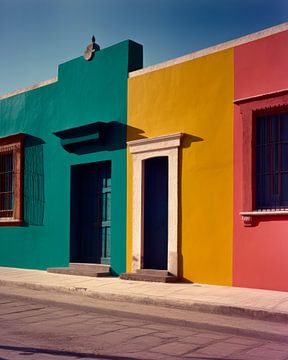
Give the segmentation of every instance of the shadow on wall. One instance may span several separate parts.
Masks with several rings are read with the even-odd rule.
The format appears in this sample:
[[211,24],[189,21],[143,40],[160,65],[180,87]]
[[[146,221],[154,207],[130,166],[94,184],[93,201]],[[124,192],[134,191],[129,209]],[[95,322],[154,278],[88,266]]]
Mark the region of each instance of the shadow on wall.
[[79,155],[96,152],[107,151],[113,151],[123,149],[127,147],[126,141],[135,140],[141,139],[146,137],[141,135],[144,131],[140,129],[121,123],[117,121],[113,121],[106,123],[99,122],[99,128],[101,132],[101,140],[97,143],[92,144],[86,143],[88,144],[83,143],[76,145],[73,150],[73,153]]
[[[42,139],[29,135],[27,135],[25,139],[24,148],[24,226],[34,225],[43,226],[44,216],[44,207],[45,203],[44,188],[44,165],[43,144],[46,144]],[[83,144],[76,146],[73,152],[79,155],[89,153],[103,151],[112,151],[126,148],[127,136],[129,140],[134,140],[144,138],[141,134],[143,130],[115,121],[107,123],[100,123],[103,128],[103,142],[96,144]]]
[[183,277],[183,265],[182,242],[182,188],[182,175],[183,153],[183,149],[188,148],[194,143],[204,141],[204,139],[200,137],[193,135],[185,133],[181,141],[181,145],[179,153],[179,175],[178,192],[179,196],[178,225],[178,240],[179,238],[178,245],[178,273],[180,278],[185,282],[193,282]]
[[[186,148],[190,147],[193,142],[199,142],[204,141],[204,139],[200,137],[195,136],[190,134],[185,133],[181,141],[181,146],[180,150],[184,148]],[[180,157],[182,160],[182,151],[180,151]]]
[[24,222],[26,226],[33,225],[43,225],[45,200],[44,195],[44,171],[43,148],[44,141],[39,138],[33,136],[27,135],[25,139],[24,148]]
[[127,125],[127,142],[130,141],[143,139],[147,138],[146,136],[142,135],[143,133],[144,135],[145,131],[141,129],[133,127],[134,126]]
[[263,216],[253,216],[252,219],[252,223],[251,227],[258,226],[262,223],[274,221],[275,222],[280,222],[287,221],[287,216],[285,215],[277,215],[279,216],[271,215],[267,215]]

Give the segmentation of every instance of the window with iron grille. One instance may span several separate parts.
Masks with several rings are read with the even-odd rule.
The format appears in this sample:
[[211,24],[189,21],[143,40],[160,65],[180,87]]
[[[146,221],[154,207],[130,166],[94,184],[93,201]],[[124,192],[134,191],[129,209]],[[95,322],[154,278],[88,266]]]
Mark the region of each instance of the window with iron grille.
[[[251,97],[234,100],[236,113],[239,112],[235,119],[241,127],[242,135],[241,144],[242,142],[242,208],[240,212],[244,226],[254,226],[253,218],[261,219],[261,216],[269,216],[273,215],[280,216],[288,216],[288,88],[274,92],[256,95]],[[269,221],[270,217],[266,217]]]
[[288,209],[288,112],[273,114],[259,116],[256,117],[255,132],[255,195],[256,209],[260,210],[271,209],[279,210]]
[[18,134],[6,137],[0,139],[0,226],[7,225],[19,225],[22,221],[22,198],[23,160],[23,146],[24,134]]

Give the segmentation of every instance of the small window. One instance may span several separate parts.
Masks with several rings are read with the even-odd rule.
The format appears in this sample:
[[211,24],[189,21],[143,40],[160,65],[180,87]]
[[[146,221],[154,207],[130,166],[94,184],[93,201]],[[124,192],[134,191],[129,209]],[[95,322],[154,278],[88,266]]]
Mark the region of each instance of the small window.
[[10,136],[4,138],[0,138],[0,226],[7,225],[20,225],[22,221],[22,204],[23,182],[23,146],[24,134],[19,134]]
[[260,116],[256,117],[255,140],[255,170],[256,210],[274,209],[277,210],[288,209],[288,112],[286,113]]

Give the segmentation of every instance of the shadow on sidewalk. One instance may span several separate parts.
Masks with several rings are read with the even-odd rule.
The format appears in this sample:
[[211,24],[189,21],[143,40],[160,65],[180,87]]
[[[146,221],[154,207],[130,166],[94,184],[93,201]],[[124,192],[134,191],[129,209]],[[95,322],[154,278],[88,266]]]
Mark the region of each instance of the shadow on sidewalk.
[[[73,359],[74,358],[79,359],[83,358],[113,360],[135,360],[134,358],[125,356],[125,357],[115,355],[107,355],[88,353],[77,352],[48,349],[37,348],[31,347],[0,345],[0,349],[12,351],[19,352],[20,355],[28,355],[26,356],[32,355],[30,356],[37,354],[45,354],[57,356],[69,356]],[[0,357],[0,360],[5,359]]]
[[[25,355],[46,354],[56,356],[70,356],[72,360],[73,358],[78,359],[84,358],[91,359],[114,360],[136,360],[134,357],[121,356],[113,355],[97,354],[77,352],[48,349],[44,349],[31,347],[16,346],[2,345],[0,343],[0,349],[11,351],[19,352],[19,355]],[[188,357],[193,360],[193,359],[198,360],[224,360],[224,358],[216,357],[210,357],[202,356],[196,355]],[[8,359],[1,357],[0,356],[0,360],[8,360]],[[232,360],[234,359],[225,357],[225,360]],[[137,360],[138,360],[142,360],[138,357],[137,356]],[[145,356],[144,354],[143,360],[145,360]]]

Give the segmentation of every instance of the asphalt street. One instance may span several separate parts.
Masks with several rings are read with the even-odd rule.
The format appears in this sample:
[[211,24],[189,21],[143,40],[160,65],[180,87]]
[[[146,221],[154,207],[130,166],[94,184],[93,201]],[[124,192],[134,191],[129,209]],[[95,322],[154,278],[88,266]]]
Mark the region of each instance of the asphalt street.
[[[230,333],[177,325],[174,323],[164,322],[150,319],[146,321],[145,312],[136,318],[132,313],[129,317],[129,304],[124,317],[119,313],[103,311],[79,306],[74,307],[64,303],[13,296],[2,291],[0,295],[0,360],[33,359],[53,360],[92,359],[120,360],[145,359],[195,359],[204,360],[211,359],[218,360],[222,359],[237,360],[241,359],[262,360],[288,360],[288,345],[286,341],[275,341],[255,336],[241,336]],[[143,312],[143,307],[138,310]],[[264,323],[269,327],[269,322]]]

